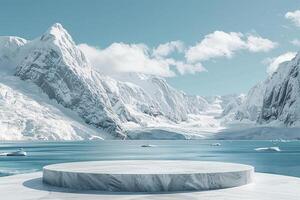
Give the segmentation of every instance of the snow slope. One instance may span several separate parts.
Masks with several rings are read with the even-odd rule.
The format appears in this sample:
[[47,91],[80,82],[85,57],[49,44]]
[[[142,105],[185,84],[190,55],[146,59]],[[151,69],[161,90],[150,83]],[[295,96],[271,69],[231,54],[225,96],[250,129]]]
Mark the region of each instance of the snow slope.
[[55,101],[52,101],[44,94],[40,92],[42,91],[33,84],[21,81],[16,77],[1,73],[0,90],[0,140],[22,140],[29,139],[52,140],[70,140],[104,138],[109,138],[109,136],[101,131],[88,126],[79,118],[74,117],[74,113],[57,104]]

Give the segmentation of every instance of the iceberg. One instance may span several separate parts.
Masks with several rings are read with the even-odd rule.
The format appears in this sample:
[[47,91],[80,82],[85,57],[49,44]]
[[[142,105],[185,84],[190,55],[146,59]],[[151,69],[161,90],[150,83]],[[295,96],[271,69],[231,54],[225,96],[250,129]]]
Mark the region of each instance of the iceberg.
[[254,150],[256,151],[263,152],[279,152],[282,150],[278,147],[263,147],[259,148],[255,148]]

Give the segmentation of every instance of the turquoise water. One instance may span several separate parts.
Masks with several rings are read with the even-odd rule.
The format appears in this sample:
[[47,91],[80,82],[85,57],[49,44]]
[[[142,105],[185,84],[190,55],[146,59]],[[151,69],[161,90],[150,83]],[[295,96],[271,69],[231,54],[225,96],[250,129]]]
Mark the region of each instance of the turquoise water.
[[[181,159],[234,162],[248,164],[255,166],[256,171],[287,175],[300,177],[300,141],[284,142],[280,142],[276,143],[268,141],[217,141],[221,146],[211,146],[215,141],[192,140],[188,141],[87,141],[65,142],[2,142],[0,145],[0,152],[10,152],[22,147],[26,150],[29,155],[25,157],[12,157],[0,156],[0,176],[31,172],[41,170],[44,165],[56,163],[78,161],[101,160],[139,159],[169,159],[176,160]],[[256,147],[280,146],[282,152],[259,152],[253,151]],[[139,147],[143,144],[152,144],[157,146],[148,148]]]

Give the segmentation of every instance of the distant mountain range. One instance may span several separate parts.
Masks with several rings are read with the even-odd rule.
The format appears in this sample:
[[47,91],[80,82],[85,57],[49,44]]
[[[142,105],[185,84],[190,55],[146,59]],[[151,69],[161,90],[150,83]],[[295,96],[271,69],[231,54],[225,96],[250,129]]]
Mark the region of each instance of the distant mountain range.
[[[265,81],[252,88],[247,95],[233,95],[209,97],[204,97],[188,95],[171,87],[162,77],[137,73],[124,73],[110,77],[97,72],[84,54],[74,42],[62,25],[57,23],[52,26],[40,37],[30,41],[18,37],[0,36],[0,140],[23,140],[27,139],[58,140],[103,139],[190,139],[220,137],[226,138],[232,126],[249,128],[270,127],[298,127],[300,120],[300,102],[299,55],[290,62],[284,63],[276,72]],[[291,138],[296,138],[296,134]],[[241,138],[240,134],[237,138]]]

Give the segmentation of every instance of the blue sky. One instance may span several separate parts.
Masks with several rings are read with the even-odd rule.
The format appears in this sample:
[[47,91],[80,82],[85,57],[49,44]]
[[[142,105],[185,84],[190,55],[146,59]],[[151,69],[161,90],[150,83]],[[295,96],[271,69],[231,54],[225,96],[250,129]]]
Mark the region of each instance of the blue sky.
[[[83,0],[50,0],[39,1],[35,0],[0,0],[0,35],[14,35],[29,39],[39,36],[50,26],[56,22],[61,23],[72,36],[76,43],[83,43],[103,49],[114,43],[137,44],[141,43],[147,45],[147,48],[155,48],[160,44],[172,41],[181,41],[187,50],[202,41],[204,37],[217,31],[228,33],[233,32],[243,34],[242,38],[246,41],[249,35],[264,38],[276,43],[274,47],[267,50],[253,52],[245,47],[235,50],[231,56],[213,56],[208,59],[203,59],[199,61],[206,71],[180,74],[175,69],[176,76],[167,77],[168,82],[173,86],[190,94],[211,95],[247,92],[253,85],[267,77],[266,69],[273,59],[284,53],[297,51],[300,47],[291,43],[292,40],[300,39],[300,27],[285,16],[287,12],[293,12],[300,9],[300,1],[292,0],[253,0],[249,1],[231,0],[222,1],[218,0],[191,0],[187,1],[181,0],[124,0],[120,1],[112,0],[103,1]],[[184,59],[184,53],[176,54],[172,58]]]

